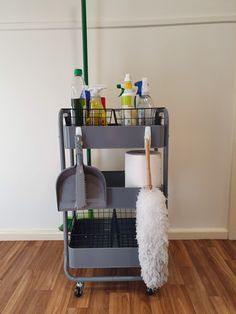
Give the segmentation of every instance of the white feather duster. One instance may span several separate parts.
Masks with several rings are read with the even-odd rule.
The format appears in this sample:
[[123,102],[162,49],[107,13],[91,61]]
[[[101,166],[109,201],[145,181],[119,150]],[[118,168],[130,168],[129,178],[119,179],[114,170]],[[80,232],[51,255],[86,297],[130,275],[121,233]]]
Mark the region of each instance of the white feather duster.
[[137,237],[139,258],[141,269],[141,275],[147,287],[153,289],[159,288],[167,281],[168,275],[168,213],[166,205],[166,199],[163,193],[157,188],[152,188],[150,166],[150,142],[151,132],[150,127],[146,127],[145,132],[145,146],[147,169],[147,188],[142,188],[138,196],[136,206],[137,210],[136,223],[136,231]]
[[141,275],[147,287],[153,289],[161,287],[167,280],[168,274],[168,218],[166,205],[165,203],[166,199],[162,192],[157,188],[150,190],[143,188],[138,195],[137,204],[136,229],[137,235],[139,259],[141,268]]

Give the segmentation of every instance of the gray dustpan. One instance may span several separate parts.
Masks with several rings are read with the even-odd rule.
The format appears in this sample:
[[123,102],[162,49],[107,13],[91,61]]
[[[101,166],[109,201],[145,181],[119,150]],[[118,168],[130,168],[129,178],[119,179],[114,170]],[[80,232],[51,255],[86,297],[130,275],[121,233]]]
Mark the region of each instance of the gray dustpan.
[[68,168],[61,172],[58,178],[56,183],[57,203],[59,211],[66,210],[91,209],[100,208],[106,208],[106,182],[104,177],[102,173],[97,168],[83,165],[82,137],[81,129],[79,126],[76,130],[76,136],[75,140],[76,146],[76,166]]

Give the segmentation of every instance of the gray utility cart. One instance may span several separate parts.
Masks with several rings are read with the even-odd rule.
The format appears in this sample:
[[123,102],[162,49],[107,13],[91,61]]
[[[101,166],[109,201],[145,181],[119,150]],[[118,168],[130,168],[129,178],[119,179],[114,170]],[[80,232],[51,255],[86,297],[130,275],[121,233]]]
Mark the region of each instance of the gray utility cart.
[[[76,210],[76,206],[67,207],[63,205],[60,198],[65,191],[58,189],[57,194],[58,210],[63,212],[64,252],[64,270],[66,277],[76,283],[75,292],[75,296],[81,296],[84,282],[112,281],[137,281],[143,279],[139,276],[110,276],[88,277],[76,277],[70,273],[70,268],[118,268],[139,267],[138,250],[136,238],[136,222],[135,215],[136,201],[139,188],[125,188],[125,175],[124,171],[103,171],[102,174],[105,179],[105,188],[106,204],[101,209],[100,205]],[[135,125],[126,126],[117,116],[122,117],[121,110],[106,109],[107,126],[81,126],[82,132],[83,149],[107,149],[126,148],[143,149],[144,145],[144,139],[145,125]],[[162,153],[163,170],[162,189],[166,197],[168,196],[168,150],[169,124],[168,113],[165,108],[153,108],[156,112],[151,127],[151,147],[156,150],[161,149]],[[59,134],[60,148],[61,170],[68,169],[67,162],[71,168],[75,163],[75,126],[71,124],[72,109],[61,109],[59,113]],[[69,200],[75,205],[76,193],[76,186],[71,186],[73,193],[68,196]],[[73,219],[69,225],[68,214],[71,210]],[[153,291],[147,287],[147,293],[152,294]]]

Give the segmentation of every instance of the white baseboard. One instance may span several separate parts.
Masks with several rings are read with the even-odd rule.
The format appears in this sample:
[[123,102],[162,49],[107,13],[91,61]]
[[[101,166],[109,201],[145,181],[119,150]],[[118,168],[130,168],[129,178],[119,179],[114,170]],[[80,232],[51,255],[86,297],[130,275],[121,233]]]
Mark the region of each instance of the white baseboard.
[[0,241],[20,241],[41,240],[62,240],[63,238],[63,233],[56,229],[7,229],[1,230],[0,228]]
[[[55,229],[23,229],[19,230],[15,229],[5,229],[0,231],[0,241],[17,241],[22,240],[20,241],[41,240],[63,240],[63,233]],[[169,230],[169,239],[171,240],[178,239],[182,240],[199,239],[228,239],[228,233],[227,229],[221,228],[203,228],[205,229],[197,228],[192,229],[182,228],[173,228]]]
[[227,239],[228,237],[228,230],[224,228],[171,228],[169,231],[169,239],[173,240],[176,239],[186,240],[195,239]]

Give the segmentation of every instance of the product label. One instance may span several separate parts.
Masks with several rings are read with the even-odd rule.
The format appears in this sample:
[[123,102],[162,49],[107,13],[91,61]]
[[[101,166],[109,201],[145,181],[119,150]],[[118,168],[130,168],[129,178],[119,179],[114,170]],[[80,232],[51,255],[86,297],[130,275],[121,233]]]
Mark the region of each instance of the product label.
[[78,99],[71,99],[71,105],[74,110],[73,109],[72,118],[72,125],[81,126],[84,124],[83,121],[83,106],[82,99],[76,98]]
[[137,125],[137,110],[135,108],[129,109],[131,108],[123,108],[122,111],[122,124],[127,126],[136,125]]

